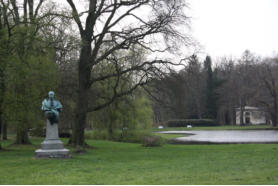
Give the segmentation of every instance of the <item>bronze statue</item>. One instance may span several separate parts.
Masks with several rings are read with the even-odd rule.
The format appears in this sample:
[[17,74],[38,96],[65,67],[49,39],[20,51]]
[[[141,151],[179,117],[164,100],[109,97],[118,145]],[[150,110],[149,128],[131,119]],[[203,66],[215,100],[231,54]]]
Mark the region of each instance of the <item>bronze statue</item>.
[[51,126],[52,125],[55,123],[57,123],[58,125],[59,119],[59,114],[62,110],[62,105],[59,101],[54,99],[54,95],[56,94],[52,91],[48,92],[49,98],[44,99],[42,103],[42,110],[44,111],[47,118],[50,122]]

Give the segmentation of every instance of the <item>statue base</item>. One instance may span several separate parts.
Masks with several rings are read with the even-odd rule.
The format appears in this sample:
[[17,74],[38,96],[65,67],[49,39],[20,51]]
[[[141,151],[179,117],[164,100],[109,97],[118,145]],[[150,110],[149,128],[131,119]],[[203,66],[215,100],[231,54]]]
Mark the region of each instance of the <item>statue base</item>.
[[49,120],[47,120],[46,136],[45,140],[41,143],[41,149],[36,150],[35,153],[35,157],[40,158],[70,158],[70,152],[69,150],[64,148],[64,146],[63,142],[59,139],[58,132],[58,124],[50,124]]
[[35,151],[35,157],[38,158],[71,158],[69,150],[64,148],[65,149],[39,149]]

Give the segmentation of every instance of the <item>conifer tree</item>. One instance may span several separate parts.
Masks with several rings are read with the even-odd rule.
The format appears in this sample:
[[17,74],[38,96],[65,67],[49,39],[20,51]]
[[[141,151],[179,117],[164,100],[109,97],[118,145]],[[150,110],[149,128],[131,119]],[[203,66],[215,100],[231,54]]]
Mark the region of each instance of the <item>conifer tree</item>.
[[206,83],[205,98],[205,102],[206,112],[205,116],[208,118],[216,119],[217,115],[217,95],[215,91],[217,87],[217,81],[211,66],[212,66],[211,57],[209,56],[207,56],[204,62],[204,68],[206,75]]

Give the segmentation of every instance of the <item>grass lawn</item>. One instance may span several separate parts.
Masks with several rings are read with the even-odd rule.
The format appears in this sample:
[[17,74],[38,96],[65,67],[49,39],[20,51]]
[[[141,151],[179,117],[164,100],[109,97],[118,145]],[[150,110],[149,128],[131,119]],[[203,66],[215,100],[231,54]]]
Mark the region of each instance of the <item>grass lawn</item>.
[[278,184],[278,148],[277,144],[258,144],[224,145],[173,145],[167,144],[162,147],[145,148],[138,144],[93,140],[86,141],[94,147],[85,154],[73,154],[73,159],[34,159],[34,153],[35,149],[39,148],[43,138],[32,138],[33,145],[8,145],[11,141],[3,143],[5,150],[0,152],[0,184]]
[[277,131],[277,126],[276,128],[269,125],[249,125],[245,126],[231,125],[226,125],[224,126],[217,126],[199,127],[194,127],[190,128],[184,127],[166,127],[162,129],[154,128],[153,127],[152,131],[170,131],[191,130],[262,130],[266,129],[267,130],[272,129],[276,129]]

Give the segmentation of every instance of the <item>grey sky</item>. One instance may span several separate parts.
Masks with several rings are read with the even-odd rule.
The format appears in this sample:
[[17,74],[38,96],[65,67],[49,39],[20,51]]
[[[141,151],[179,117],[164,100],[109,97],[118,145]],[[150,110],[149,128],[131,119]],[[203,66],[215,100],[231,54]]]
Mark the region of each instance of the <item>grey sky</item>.
[[[202,54],[198,55],[203,58],[208,54],[212,56],[213,59],[224,56],[228,56],[239,57],[247,49],[261,56],[272,56],[278,53],[278,0],[186,0],[189,4],[190,9],[187,9],[186,15],[192,16],[192,20],[191,24],[192,30],[190,34],[202,45]],[[195,49],[190,48],[182,48],[181,53],[181,58],[188,54],[192,54]],[[167,53],[165,54],[157,54],[151,55],[152,57],[157,55],[160,57],[166,57],[180,60],[180,58]],[[79,9],[86,9],[87,7],[85,0],[79,0],[77,4]],[[67,3],[63,1],[58,1],[65,3],[68,7]]]
[[259,55],[266,56],[273,55],[278,52],[278,0],[189,0],[192,18],[192,28],[193,36],[203,45],[205,53],[210,55],[213,57],[219,57],[225,55],[231,55],[237,57],[241,55],[245,49],[249,49],[252,52],[254,52]]

